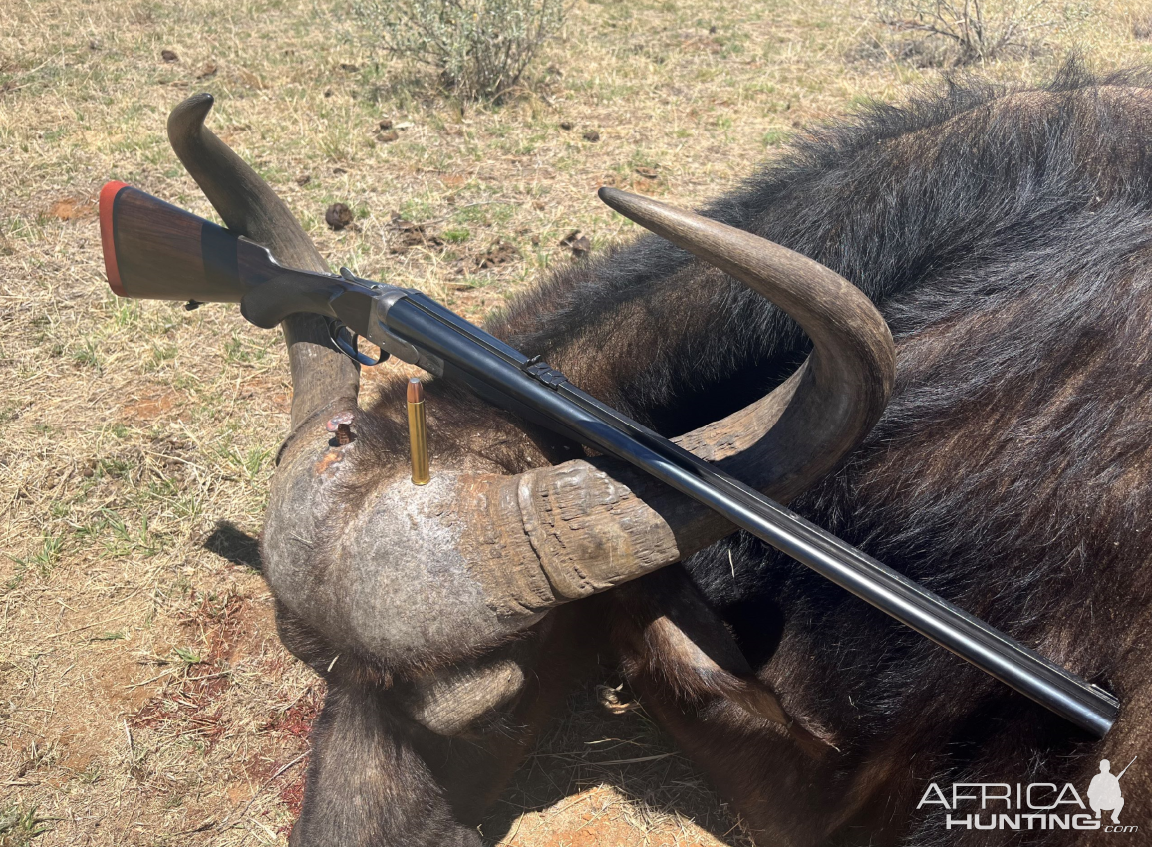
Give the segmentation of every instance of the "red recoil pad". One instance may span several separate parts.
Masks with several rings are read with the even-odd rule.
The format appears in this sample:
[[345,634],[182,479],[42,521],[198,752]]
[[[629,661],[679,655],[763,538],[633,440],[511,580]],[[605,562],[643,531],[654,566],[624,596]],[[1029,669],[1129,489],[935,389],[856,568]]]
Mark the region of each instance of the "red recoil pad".
[[240,302],[244,292],[242,277],[251,277],[254,265],[268,265],[267,252],[252,245],[245,251],[246,263],[242,268],[239,253],[241,244],[238,235],[196,215],[119,181],[104,185],[100,197],[101,237],[109,286],[117,295],[134,299],[210,302]]
[[118,181],[109,181],[101,190],[99,200],[99,214],[102,244],[108,281],[114,293],[122,297],[128,296],[123,287],[119,272],[115,246],[113,213],[116,196],[124,189],[129,187],[126,183]]

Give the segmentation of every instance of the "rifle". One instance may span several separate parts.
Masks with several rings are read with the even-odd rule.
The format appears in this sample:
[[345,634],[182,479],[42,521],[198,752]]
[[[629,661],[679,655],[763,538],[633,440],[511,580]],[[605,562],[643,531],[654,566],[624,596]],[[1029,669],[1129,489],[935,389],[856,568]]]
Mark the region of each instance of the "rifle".
[[[239,303],[243,317],[260,328],[272,329],[292,313],[312,313],[325,317],[333,344],[357,362],[371,367],[393,356],[437,376],[462,382],[485,400],[571,440],[631,464],[716,511],[733,524],[759,538],[1091,734],[1103,738],[1119,714],[1117,698],[1050,661],[728,475],[706,461],[596,400],[537,358],[529,358],[418,291],[361,279],[343,267],[339,276],[282,267],[265,247],[120,182],[110,182],[102,189],[100,204],[102,238],[109,284],[123,297],[187,301],[190,307],[207,302]],[[599,197],[629,218],[659,216],[663,204],[605,187]],[[356,349],[361,336],[381,348],[377,359]]]

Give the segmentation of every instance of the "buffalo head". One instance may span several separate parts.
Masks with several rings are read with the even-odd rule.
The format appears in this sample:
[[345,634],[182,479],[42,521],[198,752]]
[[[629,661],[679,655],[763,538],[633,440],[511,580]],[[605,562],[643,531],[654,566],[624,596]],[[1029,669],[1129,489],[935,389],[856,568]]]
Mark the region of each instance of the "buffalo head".
[[[408,477],[401,410],[404,380],[396,377],[394,411],[386,403],[367,415],[357,407],[358,367],[331,346],[321,318],[296,314],[284,322],[294,392],[290,434],[279,452],[263,539],[265,574],[277,599],[284,641],[343,693],[330,695],[329,735],[390,737],[391,708],[437,738],[465,732],[478,718],[513,702],[539,670],[543,642],[523,640],[520,634],[560,628],[547,612],[654,572],[712,544],[735,530],[707,509],[616,461],[584,454],[440,381],[428,386],[434,472],[431,484],[415,487]],[[617,195],[613,202],[628,205],[629,215],[775,304],[799,324],[812,342],[812,354],[786,381],[747,406],[677,437],[680,444],[776,499],[787,502],[826,474],[868,433],[885,407],[893,383],[894,349],[886,324],[863,293],[828,268],[756,236],[658,203]],[[288,209],[264,181],[203,125],[213,99],[199,94],[176,107],[167,126],[175,151],[229,228],[267,246],[282,264],[322,272],[328,267]],[[679,610],[652,609],[640,634],[683,660],[682,689],[713,685],[749,711],[780,724],[790,723],[771,692],[756,682],[725,630],[691,591],[681,586],[662,595]],[[541,352],[585,389],[597,394],[604,367],[598,362],[599,338],[620,331],[611,315],[574,337],[555,336]],[[644,325],[644,304],[633,304],[626,319],[657,340],[677,327]],[[353,439],[333,441],[326,425],[334,416],[351,414]],[[362,768],[403,771],[406,766],[398,755]],[[512,339],[525,328],[498,321],[490,329]],[[386,706],[363,694],[363,685],[385,694]],[[792,729],[801,745],[813,741],[807,730]],[[691,323],[691,303],[685,303],[684,322]],[[340,715],[359,716],[345,727]]]

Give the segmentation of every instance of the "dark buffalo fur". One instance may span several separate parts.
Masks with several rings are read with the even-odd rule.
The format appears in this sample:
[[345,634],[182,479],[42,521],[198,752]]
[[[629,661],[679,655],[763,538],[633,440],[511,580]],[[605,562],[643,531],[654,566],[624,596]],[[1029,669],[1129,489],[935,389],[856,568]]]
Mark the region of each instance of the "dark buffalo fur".
[[[794,505],[800,512],[1121,696],[1127,709],[1110,745],[1097,744],[802,568],[741,535],[686,562],[688,570],[794,713],[832,729],[845,752],[845,767],[828,778],[847,793],[853,770],[892,756],[860,813],[897,812],[895,828],[929,781],[1074,781],[1083,791],[1106,745],[1124,762],[1145,749],[1139,730],[1147,676],[1140,636],[1146,635],[1150,435],[1152,395],[1150,263],[1152,242],[1152,94],[1147,76],[1130,74],[1096,80],[1070,67],[1047,90],[1010,95],[989,86],[957,86],[902,108],[881,108],[803,139],[788,157],[713,205],[708,213],[815,258],[859,285],[880,306],[898,342],[899,372],[894,399],[879,426],[841,471]],[[807,352],[797,328],[754,297],[714,278],[710,297],[725,301],[679,333],[664,331],[687,323],[681,292],[709,275],[664,241],[648,238],[554,279],[505,319],[518,345],[545,350],[578,338],[600,309],[638,322],[611,350],[620,384],[601,393],[670,432],[688,429],[763,392]],[[936,813],[909,830],[909,844],[961,843],[962,834],[943,831]],[[773,785],[771,760],[760,768],[767,778],[747,790],[787,803]],[[642,352],[656,325],[665,346],[656,362]],[[1134,770],[1126,789],[1151,796],[1149,780]],[[1149,799],[1141,799],[1126,818],[1148,815]]]
[[[903,107],[881,107],[800,138],[787,156],[708,208],[708,215],[766,237],[822,262],[865,290],[888,320],[899,348],[894,399],[879,425],[841,470],[791,505],[803,514],[1122,698],[1124,713],[1108,740],[1097,742],[754,540],[739,534],[685,562],[682,569],[733,630],[746,657],[798,721],[839,749],[818,761],[725,701],[686,703],[665,689],[633,646],[619,649],[646,706],[734,800],[765,844],[1070,844],[1084,833],[946,831],[940,810],[914,810],[928,782],[1073,782],[1082,795],[1103,756],[1118,767],[1141,755],[1125,779],[1124,823],[1152,827],[1152,745],[1144,728],[1152,694],[1147,652],[1152,454],[1152,158],[1152,80],[1139,73],[1097,79],[1070,65],[1048,88],[1009,92],[979,83],[955,84]],[[670,435],[740,408],[773,387],[806,356],[807,343],[794,324],[756,296],[659,239],[648,237],[559,273],[490,324],[526,352],[541,353],[576,383]],[[639,598],[659,603],[660,583],[648,578],[594,599],[602,613],[630,620]]]

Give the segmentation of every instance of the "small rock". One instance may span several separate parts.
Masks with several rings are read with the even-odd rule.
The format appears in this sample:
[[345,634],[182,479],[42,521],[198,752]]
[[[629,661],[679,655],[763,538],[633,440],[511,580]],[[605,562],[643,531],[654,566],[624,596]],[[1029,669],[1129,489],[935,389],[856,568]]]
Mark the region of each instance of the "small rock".
[[378,140],[383,143],[389,143],[398,140],[400,134],[395,130],[390,130],[388,131],[379,133],[377,136]]
[[576,230],[571,232],[563,239],[558,244],[563,247],[568,247],[576,258],[582,258],[590,252],[591,246],[590,240],[585,236],[582,235],[580,231]]
[[592,143],[599,142],[600,138],[600,133],[596,130],[590,130],[583,133],[583,139],[587,141]]
[[353,221],[354,217],[350,208],[346,205],[342,203],[334,203],[326,211],[325,216],[325,220],[329,227],[336,231],[342,230],[349,226]]
[[178,56],[174,51],[167,49],[161,50],[161,57],[164,62],[169,63],[174,63],[180,61]]
[[333,94],[333,89],[329,88],[324,91],[323,96],[326,98],[330,98]]
[[217,64],[211,62],[207,62],[201,67],[196,76],[197,79],[205,79],[214,76],[218,70]]
[[332,172],[336,175],[342,175],[348,173],[348,171],[341,167],[334,167]]
[[297,185],[302,186],[306,185],[310,182],[312,178],[310,174],[300,174],[296,179]]
[[89,49],[95,51],[101,49],[102,44],[100,40],[94,38],[89,40]]
[[341,63],[340,66],[341,70],[351,73],[356,72],[360,69],[357,65],[349,63]]
[[561,129],[565,131],[569,131],[573,129],[573,124],[568,121],[564,121],[559,124]]
[[381,120],[380,119],[378,126],[379,130],[384,131],[393,130],[393,120],[386,118]]

